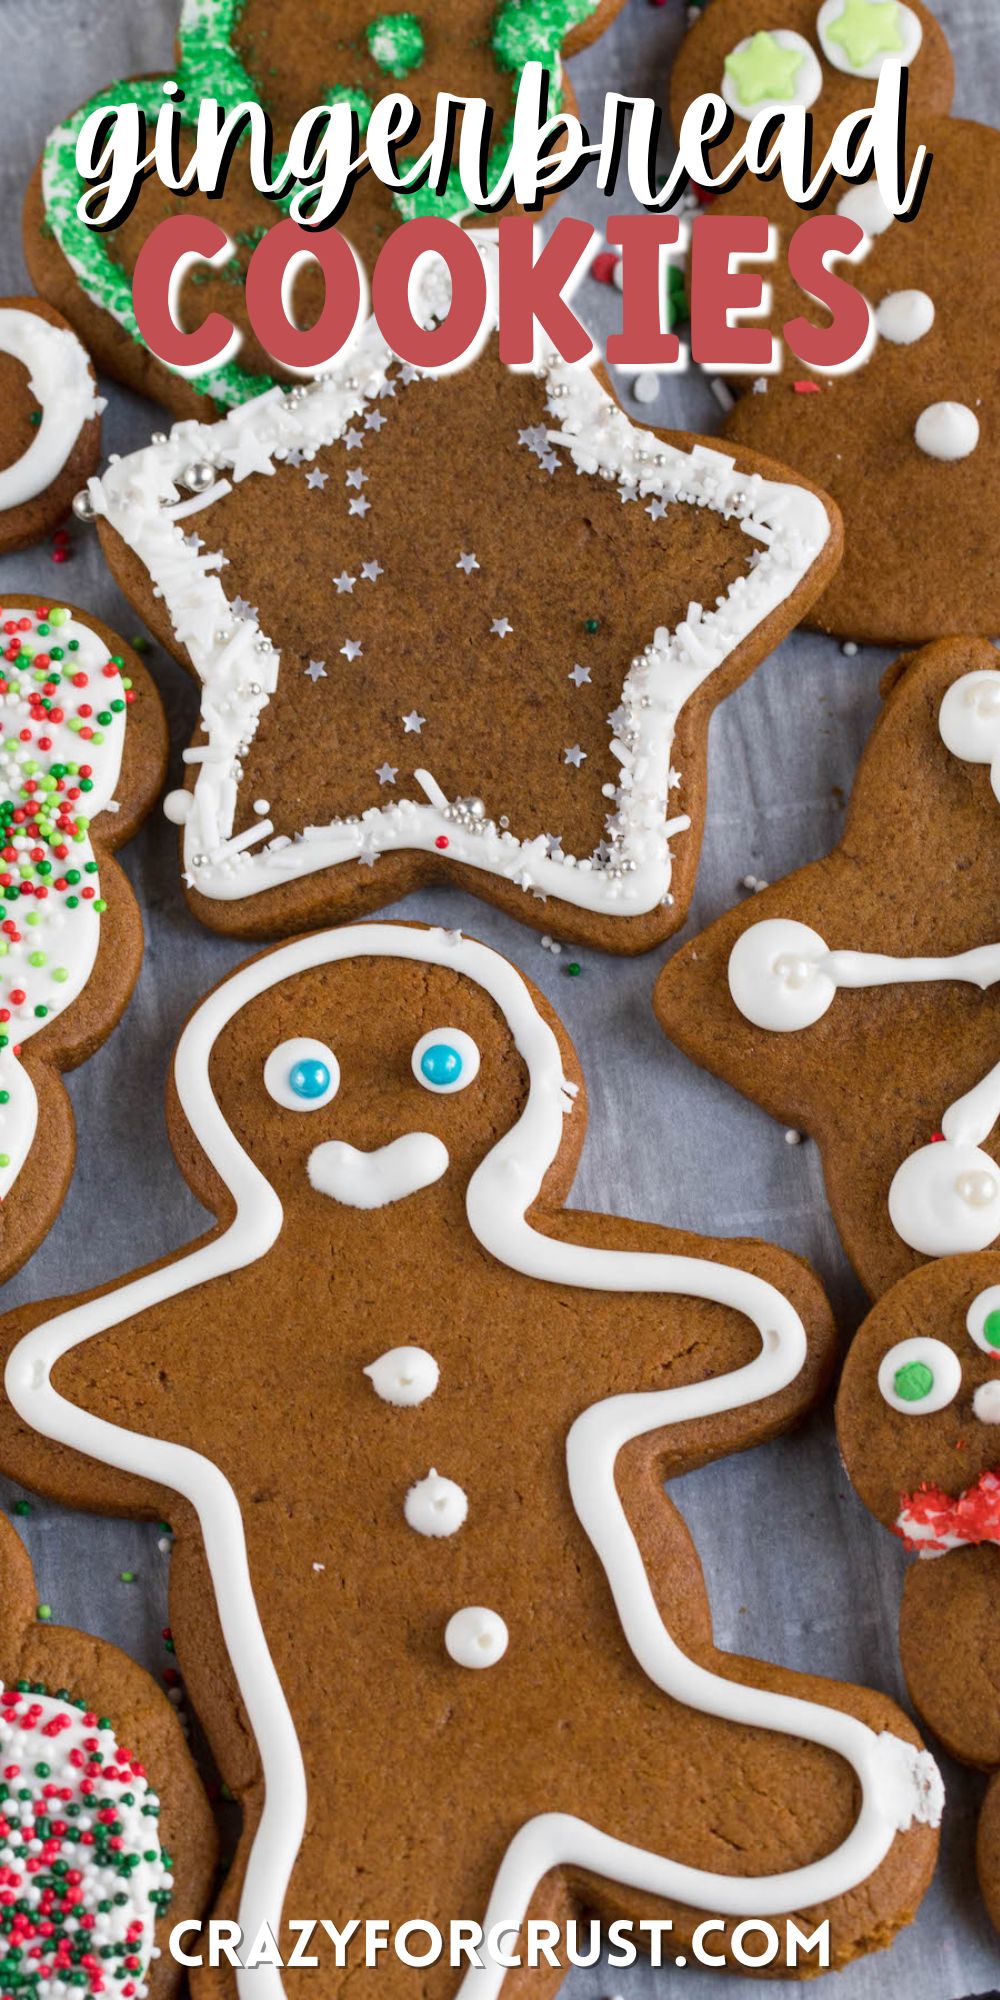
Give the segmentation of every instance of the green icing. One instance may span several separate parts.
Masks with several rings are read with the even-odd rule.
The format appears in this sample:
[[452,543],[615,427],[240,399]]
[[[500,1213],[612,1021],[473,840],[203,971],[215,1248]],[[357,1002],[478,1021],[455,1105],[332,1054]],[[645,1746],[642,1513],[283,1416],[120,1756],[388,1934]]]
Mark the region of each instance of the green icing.
[[[75,145],[84,122],[96,109],[113,108],[123,100],[120,82],[100,91],[49,136],[43,156],[44,236],[52,235],[90,296],[103,309],[111,313],[138,344],[143,344],[133,308],[131,281],[110,253],[108,236],[90,229],[75,211],[86,186],[76,170]],[[162,84],[175,80],[193,112],[202,97],[213,97],[229,109],[241,100],[261,97],[260,86],[240,62],[232,39],[247,0],[185,0],[178,32],[179,58],[176,72],[129,82],[128,97],[153,124],[164,101]],[[593,12],[599,0],[502,0],[495,17],[491,46],[501,69],[517,74],[530,59],[554,68],[566,33]],[[234,359],[215,371],[188,378],[194,391],[211,398],[222,408],[240,405],[274,385],[270,377],[245,371]],[[432,215],[456,219],[470,210],[456,169],[451,170],[443,196],[428,190],[398,191],[392,199],[402,220]],[[384,66],[372,43],[390,35],[397,56],[410,70],[423,59],[423,37],[418,18],[410,13],[377,17],[367,31],[373,58]],[[371,97],[360,85],[336,84],[326,92],[326,103],[351,102],[364,133],[373,109]],[[510,120],[491,153],[491,168],[498,170],[510,147]],[[549,90],[553,111],[560,106],[556,79]],[[294,190],[275,204],[286,211]],[[274,160],[275,173],[281,170],[283,154]],[[405,75],[406,69],[389,69],[393,75]]]
[[827,30],[829,40],[843,49],[849,63],[859,69],[868,64],[878,55],[900,53],[905,45],[900,26],[897,0],[845,0],[843,12]]
[[894,1388],[900,1399],[907,1402],[915,1402],[924,1400],[934,1387],[934,1378],[932,1370],[925,1362],[914,1360],[897,1369],[894,1376]]
[[373,61],[382,72],[400,80],[422,64],[425,48],[423,32],[418,17],[411,13],[401,13],[394,15],[382,15],[370,23],[366,31],[367,46]]

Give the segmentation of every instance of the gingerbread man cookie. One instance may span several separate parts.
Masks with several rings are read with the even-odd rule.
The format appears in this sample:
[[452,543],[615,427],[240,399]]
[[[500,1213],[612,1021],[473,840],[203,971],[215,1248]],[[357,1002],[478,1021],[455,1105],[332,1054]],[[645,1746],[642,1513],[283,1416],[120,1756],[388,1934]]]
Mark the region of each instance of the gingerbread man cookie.
[[848,1254],[868,1291],[875,1297],[922,1259],[986,1249],[1000,1234],[1000,1067],[995,1066],[1000,978],[1000,909],[997,896],[998,778],[1000,771],[1000,674],[996,650],[985,641],[955,638],[897,662],[884,680],[885,706],[862,759],[841,842],[830,855],[797,871],[721,918],[669,962],[656,987],[655,1010],[671,1040],[785,1123],[813,1135],[822,1152],[828,1197]]
[[[352,355],[310,389],[271,393],[213,426],[177,425],[169,437],[113,464],[90,492],[114,575],[144,618],[202,682],[201,733],[188,755],[190,790],[169,796],[166,809],[182,824],[186,878],[195,914],[215,928],[256,937],[365,913],[432,879],[457,881],[532,924],[615,951],[645,950],[681,924],[692,892],[705,802],[706,733],[710,711],[800,618],[840,557],[839,517],[821,494],[765,461],[631,423],[596,373],[551,359],[529,373],[502,367],[491,347],[461,372],[437,380],[394,362],[372,321]],[[426,306],[440,305],[441,265],[426,275]],[[476,240],[491,274],[496,252],[486,236]]]
[[33,2000],[54,2000],[75,1990],[87,1998],[114,1993],[131,2000],[168,2000],[182,1976],[166,1945],[171,1925],[201,1916],[213,1883],[216,1843],[212,1816],[174,1710],[148,1674],[102,1639],[36,1619],[37,1596],[30,1561],[12,1526],[0,1516],[0,1959],[0,1984],[5,1995],[31,1994]]
[[58,1212],[72,1171],[74,1152],[73,1114],[58,1075],[92,1054],[119,1020],[138,976],[143,940],[140,913],[127,879],[111,855],[137,830],[163,784],[167,748],[165,718],[153,684],[133,651],[103,623],[76,609],[13,592],[0,607],[0,1119],[0,1280],[12,1274],[40,1242]]
[[[169,1116],[184,1175],[220,1220],[201,1241],[150,1270],[77,1301],[27,1307],[3,1323],[8,1403],[0,1421],[0,1462],[51,1491],[94,1506],[158,1512],[169,1498],[176,1533],[171,1620],[181,1665],[225,1777],[243,1803],[245,1836],[223,1902],[252,1937],[265,1919],[288,1946],[283,1911],[511,1922],[576,1913],[670,1917],[681,1949],[704,1912],[718,1914],[721,1953],[736,1919],[786,1913],[829,1922],[833,1965],[886,1942],[914,1912],[933,1865],[941,1782],[907,1721],[886,1697],[717,1652],[696,1553],[662,1479],[782,1431],[817,1399],[833,1365],[832,1325],[818,1284],[800,1261],[760,1243],[725,1243],[563,1207],[584,1135],[582,1081],[562,1028],[513,965],[456,932],[374,923],[303,936],[243,965],[195,1009],[176,1054]],[[468,1976],[468,1993],[495,1997],[504,1973],[492,1959]],[[459,1976],[440,1963],[420,1975],[429,1994],[454,1992]],[[380,1970],[390,1992],[411,1991],[413,1975],[389,1958]],[[260,1993],[281,1995],[280,1973],[262,1969]],[[206,1394],[206,1340],[221,1396]]]
[[810,622],[850,640],[917,644],[958,631],[1000,630],[1000,597],[989,539],[982,534],[998,472],[990,305],[966,276],[979,262],[977,244],[1000,228],[1000,135],[987,126],[948,118],[953,69],[942,31],[925,9],[891,0],[784,0],[749,38],[745,0],[715,0],[682,45],[670,90],[675,125],[690,98],[721,83],[732,107],[738,78],[753,103],[735,104],[730,150],[746,135],[746,117],[779,98],[778,38],[790,36],[801,57],[794,81],[801,100],[803,76],[810,75],[819,93],[811,105],[817,162],[841,116],[872,101],[876,74],[889,57],[908,63],[908,164],[920,144],[932,161],[917,214],[905,222],[893,221],[874,181],[855,188],[836,178],[816,212],[845,214],[864,228],[865,240],[853,263],[833,266],[869,303],[874,345],[860,366],[831,376],[810,370],[779,336],[789,321],[817,316],[790,277],[784,248],[805,217],[786,194],[780,177],[764,183],[748,178],[711,204],[712,217],[765,216],[775,232],[777,255],[759,267],[772,295],[766,322],[777,338],[776,371],[735,372],[729,379],[740,397],[721,427],[728,439],[786,460],[832,493],[845,515],[845,563],[810,613]]
[[100,450],[100,413],[103,407],[88,356],[70,326],[52,307],[35,298],[17,297],[0,301],[0,553],[23,549],[44,537],[68,512],[74,495],[97,468]]
[[849,1475],[866,1507],[901,1539],[915,1559],[906,1572],[900,1617],[900,1657],[913,1703],[952,1756],[992,1774],[979,1825],[977,1865],[984,1898],[994,1923],[1000,1928],[1000,1698],[995,1670],[1000,1636],[1000,1255],[991,1253],[949,1258],[912,1274],[890,1290],[866,1320],[848,1355],[837,1404],[838,1436]]
[[[510,142],[510,126],[520,73],[528,60],[541,61],[550,73],[550,106],[576,109],[561,59],[586,46],[611,23],[623,0],[452,0],[428,5],[376,0],[182,0],[175,72],[109,84],[50,134],[28,193],[24,222],[25,253],[36,288],[77,326],[102,369],[183,416],[209,417],[268,388],[277,371],[248,324],[243,289],[248,257],[289,203],[267,199],[252,187],[244,145],[236,149],[221,200],[191,189],[184,194],[184,209],[223,224],[234,250],[223,266],[198,265],[182,282],[176,306],[181,324],[196,327],[213,310],[232,318],[243,337],[238,355],[217,369],[187,379],[158,360],[141,341],[132,301],[132,277],[139,252],[157,223],[177,212],[177,197],[154,176],[146,181],[130,214],[109,237],[80,219],[77,204],[87,190],[76,169],[76,141],[86,119],[101,108],[132,101],[151,123],[170,95],[194,115],[203,96],[227,105],[258,100],[272,119],[274,164],[278,165],[297,118],[317,104],[350,104],[357,118],[361,144],[376,99],[402,89],[420,111],[422,122],[409,151],[399,151],[400,171],[429,144],[437,93],[483,97],[495,113],[491,184]],[[367,172],[355,188],[340,224],[370,274],[385,237],[399,222],[417,215],[459,215],[469,207],[454,171],[442,196],[425,188],[392,193]],[[298,324],[313,325],[323,301],[323,281],[311,265],[294,282],[293,305]],[[178,144],[182,171],[190,162],[194,133],[184,126]]]

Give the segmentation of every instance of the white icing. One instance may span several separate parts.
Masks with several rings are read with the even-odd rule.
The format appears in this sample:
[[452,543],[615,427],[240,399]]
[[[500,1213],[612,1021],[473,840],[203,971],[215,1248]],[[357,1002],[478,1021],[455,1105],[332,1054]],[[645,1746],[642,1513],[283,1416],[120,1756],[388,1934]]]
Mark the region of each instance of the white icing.
[[850,187],[837,202],[836,212],[858,223],[868,237],[873,238],[883,234],[893,221],[893,215],[885,202],[875,180],[862,185]]
[[911,7],[895,0],[881,0],[881,4],[893,7],[901,46],[880,52],[861,65],[852,64],[843,46],[830,39],[829,31],[842,17],[845,11],[844,0],[823,0],[817,16],[817,34],[826,60],[835,68],[852,76],[873,80],[878,78],[886,61],[895,60],[904,65],[911,64],[922,46],[923,34],[922,23]]
[[[423,1088],[436,1095],[453,1094],[463,1090],[475,1080],[480,1068],[480,1052],[472,1037],[462,1030],[450,1026],[429,1031],[419,1039],[413,1050],[411,1062],[414,1075]],[[458,1058],[460,1067],[455,1075],[443,1081],[438,1081],[426,1072],[424,1066],[425,1059],[432,1059],[432,1051],[449,1050]]]
[[460,1666],[476,1670],[492,1666],[502,1658],[508,1647],[509,1636],[506,1624],[498,1614],[488,1608],[469,1606],[455,1613],[446,1625],[444,1641],[449,1656]]
[[409,1526],[422,1535],[434,1538],[450,1537],[461,1528],[468,1514],[468,1498],[460,1486],[431,1468],[429,1474],[410,1488],[404,1501],[404,1515]]
[[[281,655],[252,615],[235,616],[219,573],[225,552],[200,551],[185,539],[186,517],[197,508],[204,537],[214,501],[230,492],[248,438],[269,467],[295,450],[307,459],[343,434],[384,387],[393,360],[372,320],[349,353],[309,390],[270,391],[212,425],[178,423],[167,439],[117,461],[89,488],[95,504],[143,563],[202,682],[203,745],[187,755],[195,774],[194,805],[183,825],[187,877],[204,896],[229,902],[339,864],[402,849],[432,853],[447,839],[448,859],[609,916],[630,917],[655,909],[669,893],[672,868],[670,839],[688,829],[688,817],[669,815],[671,752],[679,715],[698,689],[796,590],[830,539],[830,522],[820,498],[800,488],[737,471],[731,457],[699,443],[686,452],[634,425],[589,370],[550,357],[533,371],[546,383],[550,420],[546,445],[566,472],[615,481],[623,497],[699,506],[740,523],[755,563],[708,606],[692,603],[675,632],[660,625],[624,672],[611,749],[621,771],[609,825],[597,829],[591,854],[564,854],[541,827],[513,830],[448,800],[429,770],[411,773],[426,798],[393,797],[353,815],[278,836],[269,817],[234,836],[241,766],[283,670]],[[182,501],[183,474],[194,464],[209,464],[218,474],[211,487]],[[493,233],[476,237],[495,297]],[[398,401],[418,373],[405,369],[392,377]],[[433,264],[426,271],[428,313],[436,297]],[[393,403],[382,400],[377,409],[391,423]]]
[[[307,1112],[322,1108],[333,1100],[339,1087],[340,1071],[336,1056],[328,1046],[312,1038],[296,1037],[279,1044],[267,1057],[263,1071],[265,1086],[272,1098],[284,1108],[300,1112]],[[328,1079],[325,1087],[314,1095],[305,1095],[293,1086],[299,1074],[299,1066],[305,1064],[320,1064]],[[321,1080],[317,1070],[316,1081]]]
[[430,1353],[418,1346],[401,1346],[389,1350],[364,1369],[364,1374],[369,1378],[376,1393],[382,1400],[399,1407],[415,1406],[427,1400],[436,1390],[439,1379],[438,1363]]
[[162,807],[165,818],[176,825],[183,825],[190,817],[194,804],[193,795],[185,790],[173,789],[163,797]]
[[1000,1378],[995,1378],[977,1387],[973,1397],[973,1412],[978,1421],[989,1424],[1000,1424]]
[[932,404],[923,410],[916,422],[914,436],[919,449],[929,456],[945,462],[956,462],[968,457],[978,446],[980,435],[979,422],[973,410],[960,402],[942,401]]
[[[878,1371],[878,1387],[884,1401],[896,1411],[909,1416],[933,1414],[948,1406],[954,1399],[961,1385],[961,1365],[953,1349],[940,1340],[919,1336],[906,1339],[893,1346],[883,1358]],[[896,1387],[896,1379],[901,1371],[915,1366],[927,1368],[933,1379],[930,1389],[918,1398],[901,1396]]]
[[1000,1312],[1000,1286],[994,1286],[977,1295],[969,1308],[966,1319],[967,1330],[977,1346],[1000,1361],[1000,1348],[986,1337],[985,1322],[992,1313]]
[[[265,1801],[241,1889],[239,1922],[254,1937],[266,1921],[276,1933],[307,1816],[306,1778],[295,1728],[272,1661],[252,1587],[239,1501],[221,1470],[204,1455],[100,1419],[56,1392],[51,1377],[60,1359],[83,1342],[266,1255],[284,1223],[281,1200],[236,1138],[212,1092],[209,1061],[218,1036],[250,1001],[313,967],[373,957],[442,966],[472,980],[502,1010],[530,1086],[521,1115],[475,1170],[466,1193],[467,1220],[478,1245],[501,1263],[540,1282],[576,1289],[583,1323],[587,1291],[687,1296],[716,1302],[747,1316],[761,1338],[759,1352],[741,1368],[677,1387],[618,1395],[589,1408],[575,1421],[566,1444],[572,1502],[607,1576],[627,1644],[655,1686],[697,1711],[824,1745],[852,1765],[859,1787],[859,1817],[844,1842],[816,1861],[772,1877],[711,1872],[640,1850],[565,1812],[541,1814],[515,1834],[498,1874],[485,1921],[520,1922],[542,1877],[559,1866],[584,1869],[644,1891],[726,1915],[777,1915],[834,1899],[866,1880],[881,1864],[901,1829],[940,1816],[941,1783],[931,1757],[831,1706],[737,1683],[688,1658],[667,1631],[615,1483],[617,1455],[631,1439],[768,1399],[798,1377],[806,1354],[806,1334],[796,1310],[771,1284],[735,1264],[672,1254],[595,1249],[536,1232],[527,1218],[560,1148],[575,1094],[563,1075],[559,1044],[516,969],[491,950],[453,932],[371,923],[303,936],[243,966],[204,1000],[182,1033],[174,1071],[180,1110],[229,1195],[233,1221],[188,1253],[68,1309],[26,1334],[9,1357],[4,1384],[15,1411],[34,1429],[98,1460],[180,1491],[197,1511],[222,1630],[262,1765]],[[236,1974],[241,2000],[277,2000],[283,1989],[276,1967]],[[493,2000],[503,1969],[491,1966],[469,1972],[461,1990]]]
[[[941,1124],[947,1143],[933,1143],[923,1147],[903,1161],[893,1177],[888,1196],[889,1215],[897,1235],[912,1248],[930,1257],[970,1253],[988,1248],[1000,1232],[1000,1172],[990,1156],[962,1135],[967,1128],[950,1119],[950,1111]],[[985,1139],[1000,1114],[1000,1065],[992,1079],[991,1113],[988,1120],[975,1120],[971,1129]]]
[[886,295],[878,305],[875,316],[878,333],[892,344],[910,346],[927,335],[934,323],[935,315],[934,302],[926,292],[918,289],[908,289]]
[[7,511],[27,504],[55,482],[70,457],[83,426],[104,408],[103,400],[99,398],[85,349],[70,328],[55,326],[33,311],[0,305],[0,351],[16,359],[29,370],[30,388],[43,417],[29,448],[13,464],[0,471],[0,510]]
[[366,1209],[385,1206],[420,1191],[437,1182],[449,1168],[448,1151],[440,1139],[430,1133],[414,1132],[405,1134],[368,1153],[342,1141],[328,1141],[314,1148],[306,1164],[311,1185],[319,1192],[346,1205]]
[[[137,2000],[145,2000],[160,1898],[170,1891],[173,1879],[166,1866],[157,1829],[157,1800],[140,1765],[118,1745],[113,1728],[89,1712],[55,1696],[11,1689],[18,1699],[0,1704],[0,1768],[15,1767],[20,1781],[9,1780],[9,1797],[0,1804],[0,1875],[7,1899],[25,1903],[36,1920],[51,1870],[36,1874],[30,1865],[42,1849],[34,1831],[34,1814],[45,1784],[60,1793],[55,1818],[64,1820],[69,1832],[58,1843],[58,1859],[80,1875],[78,1913],[56,1927],[74,1932],[81,1913],[92,1922],[87,1947],[96,1954],[110,1953],[102,1969],[112,1990],[126,1955],[118,1949],[129,1944],[140,1968],[128,1975]],[[77,1991],[59,1972],[49,1972],[46,1940],[37,1937],[23,1948],[38,1960],[37,2000],[54,2000]],[[102,1856],[96,1842],[84,1843],[73,1835],[91,1831],[93,1813],[112,1808],[119,1827],[120,1847]],[[139,1857],[126,1875],[120,1867],[124,1856]],[[39,1760],[49,1767],[47,1777],[35,1773]],[[0,1963],[6,1959],[7,1941],[0,1937]]]
[[952,754],[966,761],[990,766],[992,789],[1000,802],[1000,671],[985,670],[963,676],[953,683],[944,696],[939,713],[939,728],[943,741]]
[[[745,103],[740,96],[735,80],[725,68],[718,88],[724,100],[737,116],[748,122],[763,111],[786,109],[794,105],[808,109],[819,97],[823,84],[821,65],[812,46],[803,36],[790,29],[778,28],[769,31],[773,40],[783,49],[796,51],[801,59],[795,78],[793,95],[782,98],[762,98],[751,104]],[[750,34],[734,47],[731,54],[740,56],[755,38]]]
[[[0,613],[0,654],[12,641],[3,624],[27,618],[30,629],[15,634],[22,653],[31,660],[59,647],[64,657],[52,663],[58,672],[87,674],[87,686],[78,689],[60,679],[54,699],[63,710],[62,722],[32,715],[32,700],[46,683],[47,671],[0,657],[0,677],[7,682],[7,693],[0,693],[0,797],[20,807],[31,795],[25,787],[51,775],[52,766],[88,764],[90,791],[83,791],[74,777],[62,780],[62,791],[34,793],[34,798],[66,801],[80,834],[67,840],[62,858],[42,842],[53,869],[46,897],[24,896],[0,906],[0,923],[11,923],[15,930],[0,932],[0,1006],[8,1016],[0,1025],[7,1042],[0,1052],[0,1201],[9,1194],[31,1149],[37,1130],[37,1100],[33,1083],[14,1053],[73,1004],[88,982],[97,957],[101,928],[100,886],[88,824],[112,803],[121,767],[125,730],[124,688],[117,669],[108,677],[109,653],[95,631],[71,617],[38,635],[39,614],[5,598]],[[14,827],[0,845],[15,849],[15,858],[0,862],[0,872],[33,874],[29,859],[40,843],[23,828]],[[95,711],[84,724],[96,733],[87,738],[71,726],[81,703]],[[80,875],[72,905],[67,891],[53,886],[72,870]],[[69,800],[67,787],[79,791],[76,801]]]

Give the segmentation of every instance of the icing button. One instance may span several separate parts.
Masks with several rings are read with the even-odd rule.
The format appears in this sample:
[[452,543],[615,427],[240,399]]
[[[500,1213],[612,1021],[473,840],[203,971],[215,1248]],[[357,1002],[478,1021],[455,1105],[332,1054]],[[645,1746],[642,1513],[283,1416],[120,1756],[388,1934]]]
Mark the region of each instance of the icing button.
[[437,1362],[429,1352],[417,1346],[404,1345],[389,1350],[362,1370],[378,1396],[384,1401],[398,1407],[416,1406],[429,1398],[438,1387],[439,1369]]
[[991,1424],[1000,1423],[1000,1377],[980,1385],[976,1390],[973,1399],[973,1413],[980,1422]]
[[404,1514],[408,1525],[418,1533],[433,1538],[447,1537],[457,1532],[465,1522],[468,1511],[467,1495],[459,1485],[431,1468],[427,1476],[411,1487],[404,1502]]
[[445,1647],[452,1660],[460,1666],[479,1670],[496,1664],[507,1650],[509,1636],[506,1624],[498,1614],[486,1607],[470,1606],[459,1610],[449,1619],[444,1636]]
[[928,406],[917,419],[914,434],[918,448],[927,455],[944,462],[957,462],[969,456],[979,444],[980,428],[976,414],[967,406],[958,402],[943,401]]

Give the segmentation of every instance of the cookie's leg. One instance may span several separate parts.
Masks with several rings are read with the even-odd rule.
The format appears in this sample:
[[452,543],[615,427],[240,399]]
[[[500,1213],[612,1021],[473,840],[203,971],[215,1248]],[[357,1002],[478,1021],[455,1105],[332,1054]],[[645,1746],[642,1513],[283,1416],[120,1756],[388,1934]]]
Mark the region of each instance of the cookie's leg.
[[1000,1771],[993,1775],[987,1791],[979,1819],[976,1849],[977,1872],[984,1901],[989,1915],[995,1927],[1000,1931]]

